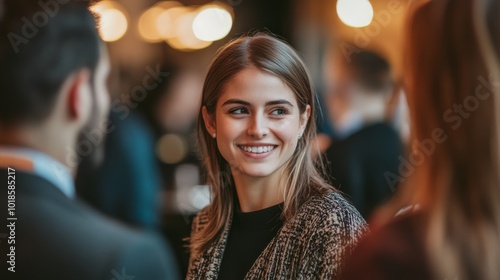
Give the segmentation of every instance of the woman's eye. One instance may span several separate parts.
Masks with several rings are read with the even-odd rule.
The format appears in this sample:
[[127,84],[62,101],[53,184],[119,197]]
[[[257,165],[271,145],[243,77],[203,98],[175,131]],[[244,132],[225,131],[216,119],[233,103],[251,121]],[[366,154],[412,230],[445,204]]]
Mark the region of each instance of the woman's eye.
[[288,111],[284,108],[278,108],[274,109],[271,113],[271,115],[284,115],[288,113]]
[[247,113],[247,110],[245,108],[241,108],[241,107],[239,108],[235,108],[230,110],[229,113],[232,114],[243,114]]

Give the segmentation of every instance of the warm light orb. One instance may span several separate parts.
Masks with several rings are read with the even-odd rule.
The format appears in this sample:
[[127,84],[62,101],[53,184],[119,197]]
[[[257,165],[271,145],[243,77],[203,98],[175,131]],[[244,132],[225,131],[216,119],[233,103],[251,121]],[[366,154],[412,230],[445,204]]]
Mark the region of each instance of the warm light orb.
[[207,47],[213,42],[209,41],[203,41],[197,38],[194,33],[192,27],[193,23],[196,13],[194,12],[186,12],[178,15],[174,21],[174,28],[175,36],[166,39],[166,42],[173,48],[181,50],[193,50],[202,49]]
[[204,8],[199,11],[194,19],[192,26],[193,31],[196,37],[197,38],[204,41],[215,41],[224,38],[228,34],[231,29],[233,21],[230,13],[226,10],[222,8],[218,7],[210,6],[211,7]]
[[163,9],[163,10],[157,17],[155,23],[155,27],[162,39],[166,39],[175,36],[174,27],[174,23],[178,15],[183,13],[187,10],[189,10],[189,8],[183,6],[179,2],[173,1],[166,1],[162,2],[158,2],[155,6]]
[[222,39],[228,34],[232,27],[233,21],[233,16],[231,7],[218,2],[205,5],[201,7],[195,6],[185,6],[176,1],[161,1],[145,11],[140,17],[137,25],[140,36],[147,42],[154,43],[164,40],[174,49],[186,51],[203,49],[211,45],[213,41]]
[[179,16],[190,11],[190,9],[186,7],[176,7],[164,10],[158,17],[156,21],[156,27],[161,35],[162,39],[168,39],[176,36],[175,30],[176,28],[175,24]]
[[341,21],[345,24],[352,27],[362,27],[366,26],[370,24],[372,20],[374,15],[374,11],[371,3],[367,0],[338,0],[336,5],[337,13]]
[[159,159],[164,163],[171,164],[176,164],[183,160],[187,154],[187,150],[185,142],[181,136],[174,134],[166,134],[159,138],[156,144],[156,154]]
[[90,10],[95,13],[99,16],[99,20],[98,25],[99,33],[102,39],[107,42],[111,42],[119,40],[126,32],[128,28],[128,22],[127,17],[125,14],[125,10],[118,3],[111,1],[101,1],[90,7]]
[[155,4],[155,5],[143,12],[138,21],[138,30],[141,37],[147,42],[154,43],[161,42],[165,39],[176,35],[172,32],[174,28],[173,23],[176,10],[183,9],[187,9],[180,3],[176,1],[162,1]]
[[138,30],[140,35],[145,41],[154,43],[155,42],[160,42],[163,40],[161,35],[157,27],[157,20],[159,16],[164,10],[159,7],[152,7],[144,12],[140,17],[138,23]]

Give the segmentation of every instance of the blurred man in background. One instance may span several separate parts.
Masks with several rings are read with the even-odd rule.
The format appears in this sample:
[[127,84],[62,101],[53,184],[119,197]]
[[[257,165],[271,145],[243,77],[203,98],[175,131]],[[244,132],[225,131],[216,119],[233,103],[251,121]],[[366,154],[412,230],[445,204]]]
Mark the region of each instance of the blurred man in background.
[[349,60],[339,55],[335,61],[334,74],[330,81],[332,86],[327,95],[327,102],[330,119],[334,127],[335,136],[326,152],[327,157],[331,164],[331,174],[334,180],[333,184],[346,194],[363,216],[367,219],[376,206],[388,199],[394,191],[395,186],[392,181],[387,181],[386,173],[398,174],[398,157],[404,152],[403,144],[398,133],[391,123],[386,120],[388,103],[394,90],[394,86],[389,63],[383,58],[374,52],[368,51],[361,51],[350,54]]
[[152,279],[177,279],[177,272],[173,258],[165,244],[151,236],[125,228],[101,216],[82,203],[75,200],[74,179],[76,169],[83,157],[91,157],[96,165],[102,155],[102,143],[108,129],[105,117],[109,110],[109,100],[106,84],[107,76],[110,68],[105,46],[99,39],[94,18],[83,1],[17,1],[5,2],[4,15],[0,20],[0,143],[0,219],[8,224],[0,231],[1,279]]

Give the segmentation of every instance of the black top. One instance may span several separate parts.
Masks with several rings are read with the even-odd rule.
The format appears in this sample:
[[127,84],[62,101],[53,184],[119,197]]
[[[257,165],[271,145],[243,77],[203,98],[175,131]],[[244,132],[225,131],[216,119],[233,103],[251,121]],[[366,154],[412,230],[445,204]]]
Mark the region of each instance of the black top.
[[283,203],[271,207],[257,211],[244,213],[239,210],[239,205],[236,205],[231,227],[220,269],[218,279],[243,279],[254,263],[255,261],[271,241],[277,234],[284,222],[281,218]]
[[331,183],[344,193],[345,193],[366,220],[376,207],[387,200],[397,188],[399,175],[398,170],[400,162],[399,157],[404,156],[404,146],[396,130],[389,124],[380,122],[367,125],[355,133],[344,139],[334,141],[325,153],[330,163],[331,175],[335,180]]

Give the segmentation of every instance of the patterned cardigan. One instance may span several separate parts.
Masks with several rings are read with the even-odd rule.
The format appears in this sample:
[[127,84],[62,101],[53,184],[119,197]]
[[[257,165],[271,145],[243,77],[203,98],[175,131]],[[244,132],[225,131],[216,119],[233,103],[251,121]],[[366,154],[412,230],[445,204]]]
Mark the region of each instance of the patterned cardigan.
[[[350,255],[356,244],[369,228],[357,210],[339,194],[333,192],[326,195],[313,197],[304,203],[295,216],[289,221],[285,222],[283,226],[257,259],[244,279],[337,279],[344,259]],[[203,253],[194,259],[191,257],[186,279],[217,279],[231,223],[229,222],[219,240]],[[200,230],[207,224],[209,217],[205,208],[193,220],[192,233]]]

